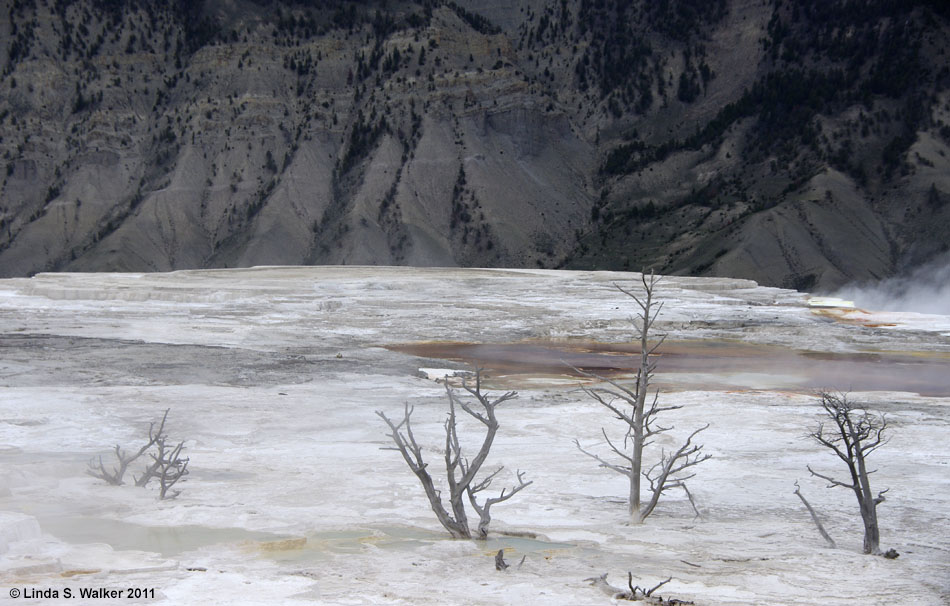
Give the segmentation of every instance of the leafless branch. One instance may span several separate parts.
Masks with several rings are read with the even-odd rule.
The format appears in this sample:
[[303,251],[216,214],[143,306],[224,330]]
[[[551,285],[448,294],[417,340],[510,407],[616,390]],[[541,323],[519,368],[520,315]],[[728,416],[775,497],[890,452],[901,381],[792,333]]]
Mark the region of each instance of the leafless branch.
[[665,580],[659,583],[650,589],[643,593],[648,597],[652,596],[653,593],[662,586],[671,581],[673,577],[670,577]]
[[880,504],[880,503],[885,501],[886,500],[884,496],[884,494],[888,492],[889,488],[882,491],[880,491],[873,501],[875,505]]
[[697,506],[692,493],[688,489],[684,480],[679,482],[681,488],[683,489],[694,511],[696,518],[701,518],[703,517]]
[[708,423],[707,425],[694,431],[680,448],[670,454],[663,453],[661,460],[643,474],[651,485],[652,496],[641,514],[644,517],[650,515],[657,504],[662,493],[670,488],[683,487],[685,480],[690,479],[694,475],[679,476],[678,474],[711,458],[710,454],[701,455],[702,445],[693,444],[692,441],[695,436],[709,427]]
[[800,491],[799,483],[796,480],[794,494],[796,494],[805,506],[810,514],[812,519],[819,531],[821,535],[829,545],[833,549],[837,547],[835,542],[825,529],[820,520],[816,512],[805,498]]
[[[613,443],[609,438],[606,433],[606,431],[602,429],[602,434],[605,440],[612,450],[619,456],[632,464],[633,460],[631,456],[628,455],[615,445]],[[627,441],[626,439],[629,435],[629,432],[625,438],[625,442]]]
[[[490,514],[490,510],[493,505],[507,500],[534,482],[532,481],[524,482],[524,472],[518,470],[516,474],[518,481],[518,485],[509,489],[503,488],[499,496],[486,499],[483,505],[479,505],[475,496],[477,491],[470,487],[468,490],[468,496],[473,507],[479,515],[480,518],[477,530],[479,538],[486,538],[489,523],[491,519]],[[502,469],[498,469],[493,475],[497,474]]]
[[829,487],[838,486],[854,490],[857,488],[854,484],[848,484],[835,479],[831,477],[817,472],[812,469],[810,465],[806,465],[807,470],[813,475],[826,481],[829,483]]
[[631,468],[613,464],[605,460],[596,454],[585,450],[576,438],[574,442],[577,448],[586,455],[598,461],[601,467],[607,468],[613,470],[626,476],[629,476]]

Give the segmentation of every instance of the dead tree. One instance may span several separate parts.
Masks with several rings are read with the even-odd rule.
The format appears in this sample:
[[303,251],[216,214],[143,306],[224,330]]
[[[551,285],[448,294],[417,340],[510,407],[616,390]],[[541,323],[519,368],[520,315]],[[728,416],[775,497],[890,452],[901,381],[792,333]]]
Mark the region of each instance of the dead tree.
[[[475,400],[471,404],[460,398],[446,383],[445,387],[449,402],[449,413],[445,423],[444,461],[449,497],[448,508],[443,502],[440,491],[436,487],[423,456],[421,445],[417,442],[411,427],[411,418],[414,408],[406,403],[402,420],[397,423],[391,420],[381,411],[375,411],[390,428],[389,436],[396,446],[383,449],[398,451],[421,483],[434,513],[445,529],[455,538],[473,538],[465,506],[467,499],[479,517],[475,537],[481,539],[487,538],[491,507],[510,498],[532,483],[524,481],[524,472],[517,471],[518,486],[502,489],[498,496],[489,497],[479,504],[478,494],[488,490],[503,467],[498,468],[483,478],[477,479],[478,474],[488,455],[499,426],[495,411],[500,404],[516,397],[518,393],[510,391],[494,399],[481,391],[481,371],[476,369],[474,389],[465,381],[462,388]],[[464,456],[458,434],[457,407],[485,426],[486,432],[479,450],[471,460]]]
[[863,550],[865,554],[880,555],[880,536],[876,510],[877,505],[885,500],[886,489],[875,496],[870,488],[869,475],[875,471],[867,469],[866,457],[888,440],[882,436],[887,424],[885,416],[875,417],[869,411],[849,401],[846,395],[822,392],[818,395],[824,412],[834,422],[830,427],[822,423],[809,435],[823,446],[831,450],[848,467],[850,482],[838,480],[807,467],[811,474],[829,482],[829,487],[843,487],[852,490],[857,499],[864,527]]
[[[575,439],[574,443],[580,451],[596,460],[601,466],[619,473],[628,478],[629,486],[628,508],[632,523],[640,524],[653,512],[663,492],[673,488],[683,488],[696,511],[695,503],[684,482],[695,474],[682,475],[684,471],[712,457],[701,453],[703,446],[693,441],[697,434],[708,428],[708,424],[692,432],[681,446],[673,451],[662,450],[659,461],[644,470],[643,450],[651,444],[652,438],[675,428],[660,426],[656,420],[660,413],[681,408],[681,406],[660,406],[658,402],[658,389],[654,392],[651,403],[647,406],[647,399],[656,364],[651,358],[665,339],[665,334],[654,343],[650,342],[649,333],[663,304],[655,305],[654,298],[655,288],[660,279],[652,274],[640,274],[645,295],[640,296],[617,285],[618,290],[635,300],[641,310],[634,322],[638,329],[640,345],[640,360],[634,385],[630,388],[617,381],[575,368],[578,373],[598,380],[607,387],[580,387],[584,392],[615,415],[626,426],[622,446],[617,445],[602,428],[602,434],[611,451],[620,458],[620,462],[614,463],[586,449]],[[645,505],[641,503],[641,485],[644,478],[649,485],[650,495]]]
[[149,423],[148,440],[136,453],[130,455],[118,445],[113,448],[117,461],[117,466],[113,467],[111,472],[106,470],[101,456],[88,462],[87,473],[92,476],[104,480],[111,485],[124,485],[124,475],[129,465],[140,457],[154,445],[163,435],[164,426],[170,409],[166,410],[156,431],[154,422]]
[[150,477],[157,477],[160,485],[159,500],[175,499],[182,491],[176,490],[169,494],[169,490],[180,480],[189,473],[187,467],[190,459],[180,457],[184,446],[184,442],[180,442],[175,446],[169,449],[166,445],[164,436],[157,442],[158,452],[149,454],[153,461],[136,483],[144,487]]

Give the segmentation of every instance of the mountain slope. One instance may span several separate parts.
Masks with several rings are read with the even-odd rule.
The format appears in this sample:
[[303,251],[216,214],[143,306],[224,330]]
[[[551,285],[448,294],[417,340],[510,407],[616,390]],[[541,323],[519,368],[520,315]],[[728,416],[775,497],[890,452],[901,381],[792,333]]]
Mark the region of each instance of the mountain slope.
[[489,266],[654,267],[663,272],[746,276],[767,284],[810,288],[887,275],[946,250],[950,215],[948,15],[941,2],[819,2],[569,0],[553,2],[295,2],[149,3],[127,0],[14,1],[0,14],[0,66],[0,147],[5,163],[0,198],[0,276],[48,270],[159,270],[263,264],[334,263]]

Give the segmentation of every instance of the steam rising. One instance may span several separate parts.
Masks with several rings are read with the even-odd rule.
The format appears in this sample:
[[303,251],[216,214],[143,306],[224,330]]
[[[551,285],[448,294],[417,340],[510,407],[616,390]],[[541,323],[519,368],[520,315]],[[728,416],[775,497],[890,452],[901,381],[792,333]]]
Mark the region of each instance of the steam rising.
[[922,313],[950,315],[950,253],[946,253],[904,275],[892,277],[873,284],[850,284],[835,292],[833,296],[853,300],[858,307],[870,310],[885,311],[909,311]]

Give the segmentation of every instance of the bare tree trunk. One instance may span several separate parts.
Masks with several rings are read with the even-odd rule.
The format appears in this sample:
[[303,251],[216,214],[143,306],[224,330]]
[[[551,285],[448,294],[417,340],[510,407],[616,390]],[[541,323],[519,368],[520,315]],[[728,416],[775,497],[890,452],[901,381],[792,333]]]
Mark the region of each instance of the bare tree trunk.
[[504,559],[504,549],[499,549],[495,556],[495,566],[497,571],[503,571],[509,568],[509,564],[506,563]]
[[650,283],[644,282],[646,296],[642,306],[642,324],[640,332],[640,341],[641,361],[637,372],[636,397],[634,406],[633,445],[631,455],[631,466],[629,500],[629,512],[632,523],[638,524],[642,523],[646,516],[641,516],[641,484],[644,437],[644,421],[645,401],[651,377],[649,355],[648,331],[653,321],[652,310],[653,286],[655,282],[651,277]]
[[870,486],[863,453],[859,447],[855,455],[858,466],[858,475],[860,482],[860,490],[855,491],[859,504],[865,531],[863,543],[863,550],[865,554],[880,555],[880,534],[876,511],[877,505],[885,500],[882,493],[876,497],[872,493]]
[[863,551],[865,554],[880,555],[882,553],[879,545],[880,541],[880,535],[875,506],[868,507],[866,504],[862,509],[862,515],[865,531],[863,542]]

